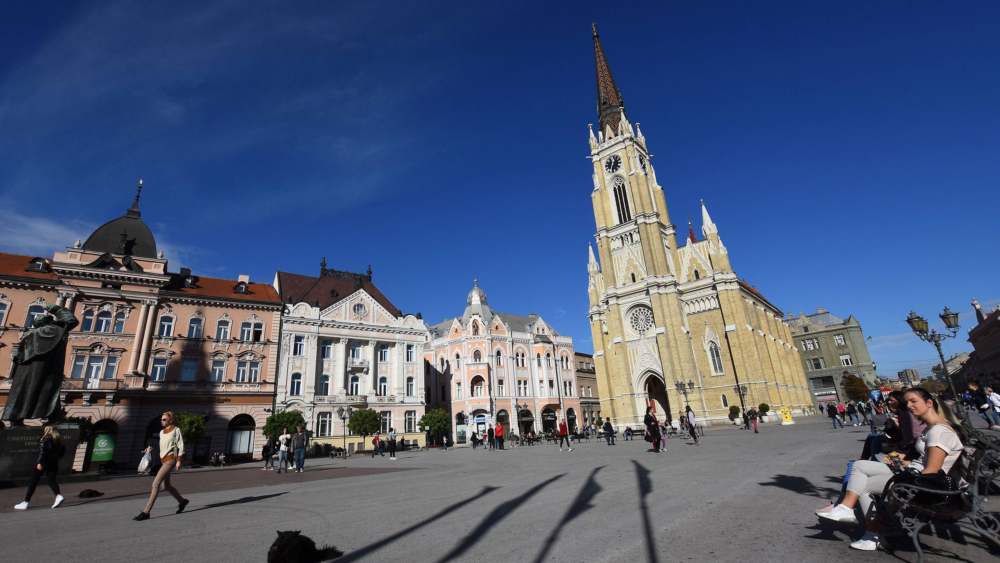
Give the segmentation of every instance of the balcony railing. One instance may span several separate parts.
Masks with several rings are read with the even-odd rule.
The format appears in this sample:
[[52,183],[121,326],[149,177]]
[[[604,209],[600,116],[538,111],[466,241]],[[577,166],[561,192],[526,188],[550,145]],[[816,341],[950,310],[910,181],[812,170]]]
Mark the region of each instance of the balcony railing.
[[360,358],[348,358],[348,368],[351,370],[366,370],[369,368],[369,364],[368,360]]
[[110,380],[101,379],[97,380],[89,379],[67,379],[63,381],[62,390],[71,391],[83,390],[88,391],[116,391],[124,386],[122,382],[118,380]]

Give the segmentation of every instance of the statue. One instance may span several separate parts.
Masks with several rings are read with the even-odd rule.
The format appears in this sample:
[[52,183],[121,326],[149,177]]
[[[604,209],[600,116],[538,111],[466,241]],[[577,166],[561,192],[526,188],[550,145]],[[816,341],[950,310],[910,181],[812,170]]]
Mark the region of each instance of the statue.
[[61,412],[59,401],[65,360],[67,333],[79,323],[70,311],[58,305],[51,305],[46,308],[47,314],[36,317],[31,327],[22,338],[15,353],[11,377],[13,381],[5,408],[0,419],[9,420],[16,425],[24,419],[50,419]]

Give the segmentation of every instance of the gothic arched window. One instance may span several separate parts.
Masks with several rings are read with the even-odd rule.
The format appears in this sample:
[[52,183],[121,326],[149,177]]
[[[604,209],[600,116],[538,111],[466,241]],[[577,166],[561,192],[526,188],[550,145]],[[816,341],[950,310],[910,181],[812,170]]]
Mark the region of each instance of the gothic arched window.
[[718,375],[723,373],[723,365],[719,345],[713,341],[708,344],[708,352],[712,367],[713,373]]
[[474,336],[478,336],[480,331],[478,322],[474,320],[473,319],[472,326],[472,335]]
[[631,214],[628,200],[627,187],[625,181],[620,177],[616,177],[613,184],[613,192],[619,223],[623,223],[631,220]]
[[479,350],[475,350],[473,354],[473,361],[476,363],[480,363],[482,360],[482,355],[480,351]]

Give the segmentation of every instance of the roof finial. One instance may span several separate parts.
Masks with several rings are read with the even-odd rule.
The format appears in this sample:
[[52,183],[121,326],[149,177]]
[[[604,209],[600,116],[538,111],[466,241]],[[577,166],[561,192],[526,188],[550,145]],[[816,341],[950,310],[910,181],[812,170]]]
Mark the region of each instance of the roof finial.
[[473,286],[474,287],[479,287],[478,284],[478,277],[474,275]]
[[138,217],[140,214],[139,204],[141,195],[141,192],[143,188],[143,181],[140,177],[137,182],[136,191],[131,207],[128,210],[128,215]]
[[328,270],[326,257],[325,256],[321,258],[320,269],[320,274],[323,275],[327,274]]
[[592,22],[592,34],[594,38],[600,37],[599,36],[597,28],[596,23],[597,22]]

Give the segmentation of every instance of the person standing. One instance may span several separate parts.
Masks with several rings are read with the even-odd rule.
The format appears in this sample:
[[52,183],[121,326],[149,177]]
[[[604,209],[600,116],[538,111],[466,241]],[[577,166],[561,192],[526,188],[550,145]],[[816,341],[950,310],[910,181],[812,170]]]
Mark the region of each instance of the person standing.
[[290,449],[291,436],[288,432],[287,428],[283,428],[282,433],[278,438],[278,452],[277,473],[281,473],[284,469],[286,473],[288,469],[289,447]]
[[1000,429],[1000,418],[993,406],[984,389],[982,389],[977,381],[969,381],[968,385],[971,395],[972,404],[986,421],[989,429]]
[[842,401],[837,403],[836,407],[837,413],[843,426],[846,425],[847,420],[846,417],[846,405]]
[[382,447],[382,441],[381,437],[380,432],[377,431],[373,437],[372,442],[373,448],[371,457],[374,458],[377,454],[384,457],[384,453]]
[[611,424],[609,419],[605,419],[602,429],[605,436],[607,445],[611,446],[615,445],[615,439],[613,426]]
[[826,408],[827,416],[830,418],[834,429],[838,429],[838,427],[843,428],[844,426],[839,417],[839,412],[838,414],[837,407],[832,403],[827,403]]
[[262,448],[262,456],[264,463],[263,471],[273,470],[273,455],[274,443],[273,438],[268,437],[265,442]]
[[139,521],[147,520],[157,498],[161,484],[178,502],[177,514],[183,512],[189,502],[187,498],[182,497],[179,492],[171,483],[170,476],[173,470],[180,470],[184,453],[184,443],[180,429],[176,427],[173,411],[165,411],[161,416],[161,423],[162,429],[159,434],[159,451],[162,464],[153,481],[149,498],[142,512],[132,519]]
[[295,458],[295,471],[299,472],[303,472],[304,466],[305,453],[308,441],[308,435],[302,425],[299,425],[296,433],[292,437],[292,442]]
[[504,427],[502,423],[498,422],[496,426],[495,432],[495,436],[497,444],[497,449],[502,450],[504,449]]
[[986,386],[985,391],[986,395],[989,400],[991,405],[996,413],[1000,414],[1000,394],[994,391],[993,386]]
[[388,448],[391,460],[396,460],[396,440],[397,436],[394,428],[390,427],[389,432],[387,436],[388,440]]
[[750,426],[752,427],[754,433],[759,433],[758,428],[758,424],[759,414],[755,407],[751,407],[747,414]]
[[490,425],[487,432],[488,437],[489,449],[496,449],[496,436],[494,426]]
[[645,426],[646,436],[647,441],[651,442],[652,446],[651,452],[660,453],[660,449],[661,435],[658,422],[653,411],[653,407],[647,407],[643,422]]
[[857,410],[854,401],[849,401],[845,408],[846,414],[852,425],[856,427],[860,425],[860,422],[857,414]]
[[60,434],[54,426],[46,425],[39,442],[39,450],[23,501],[14,506],[15,510],[26,510],[29,506],[30,502],[41,476],[45,475],[49,486],[54,495],[54,502],[50,508],[54,509],[61,505],[64,500],[57,481],[58,462],[65,453],[65,448]]
[[558,427],[559,444],[560,451],[564,451],[562,447],[564,442],[565,442],[569,452],[573,451],[571,444],[568,437],[568,428],[565,419],[560,420]]
[[696,445],[700,444],[697,434],[697,421],[696,416],[694,412],[688,404],[686,407],[686,419],[691,437],[692,437]]

